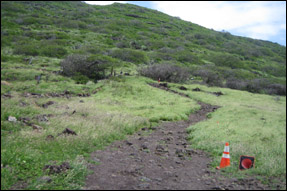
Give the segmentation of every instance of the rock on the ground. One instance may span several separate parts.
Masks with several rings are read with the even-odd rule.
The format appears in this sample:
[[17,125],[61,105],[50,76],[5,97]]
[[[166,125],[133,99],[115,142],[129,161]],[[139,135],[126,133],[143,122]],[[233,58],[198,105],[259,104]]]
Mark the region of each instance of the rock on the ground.
[[12,122],[16,122],[17,120],[17,118],[12,116],[9,116],[8,119],[8,121]]

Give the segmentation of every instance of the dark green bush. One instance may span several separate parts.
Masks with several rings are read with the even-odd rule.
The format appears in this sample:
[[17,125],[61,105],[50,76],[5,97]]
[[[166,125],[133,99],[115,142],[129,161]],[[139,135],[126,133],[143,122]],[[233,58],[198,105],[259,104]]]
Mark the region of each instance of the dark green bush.
[[188,51],[181,51],[177,53],[176,56],[176,60],[180,62],[186,62],[190,63],[199,64],[201,62],[196,55],[195,55]]
[[76,81],[77,84],[86,84],[89,80],[90,79],[86,76],[81,74],[82,73],[76,72],[78,73],[74,73],[76,74],[71,78]]
[[67,50],[61,46],[53,45],[46,45],[48,46],[44,46],[38,51],[40,51],[40,55],[50,57],[54,57],[61,58],[67,54]]
[[67,54],[67,50],[61,46],[53,44],[47,44],[44,42],[28,42],[25,44],[20,44],[15,46],[14,51],[15,54],[20,54],[32,56],[37,56],[42,55],[40,56],[55,57],[60,58],[66,55]]
[[208,59],[209,61],[214,63],[218,66],[220,66],[229,67],[233,69],[236,68],[243,68],[243,64],[240,59],[236,56],[228,54],[216,54],[208,57]]
[[34,56],[38,56],[40,53],[39,49],[40,49],[39,45],[35,43],[28,43],[26,44],[16,45],[14,49],[14,53],[16,54],[20,54]]

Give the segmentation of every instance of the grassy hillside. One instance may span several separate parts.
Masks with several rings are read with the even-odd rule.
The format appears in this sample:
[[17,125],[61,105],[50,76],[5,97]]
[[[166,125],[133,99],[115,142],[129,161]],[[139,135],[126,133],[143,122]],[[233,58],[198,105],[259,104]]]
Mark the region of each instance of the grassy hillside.
[[[239,176],[254,175],[263,180],[283,177],[286,186],[286,108],[286,86],[286,47],[269,42],[233,36],[226,32],[216,32],[156,11],[129,4],[115,4],[108,6],[93,6],[78,2],[1,2],[1,189],[80,189],[88,172],[86,165],[90,153],[116,140],[122,139],[144,127],[153,127],[162,121],[170,121],[187,119],[189,114],[198,110],[197,100],[222,107],[209,115],[209,120],[197,124],[188,128],[193,146],[208,151],[214,158],[213,166],[218,165],[226,141],[230,141],[232,165],[227,171],[233,173],[232,176],[238,176],[237,172],[239,156],[243,154],[256,157],[256,168],[246,171],[240,172]],[[184,91],[177,88],[183,84],[168,84],[172,89],[188,94],[191,99],[151,87],[147,84],[155,81],[138,75],[137,68],[160,63],[173,64],[191,70],[193,80],[186,81],[184,85],[188,90]],[[106,71],[107,76],[113,69],[119,75],[121,71],[131,76],[121,75],[100,80],[95,83],[92,79],[87,79],[88,83],[78,84],[82,80],[87,80],[82,76],[67,77],[61,74],[61,63],[70,55],[84,55],[107,64]],[[60,164],[67,161],[71,166],[69,170],[63,173],[50,175],[43,168],[47,165]],[[205,84],[236,87],[240,85],[241,89],[261,93],[274,94],[266,95],[196,84],[195,81]],[[67,128],[72,129],[78,135],[70,136],[60,134]],[[208,92],[221,91],[224,95],[217,97]],[[192,89],[197,87],[207,92],[192,92]],[[10,115],[17,118],[16,122],[8,121]],[[40,75],[41,79],[38,84],[34,77]],[[47,182],[47,175],[53,181]]]
[[1,61],[7,61],[11,59],[8,55],[15,54],[29,56],[45,56],[59,58],[63,58],[68,55],[77,53],[81,54],[104,55],[114,58],[117,65],[122,67],[131,65],[167,63],[182,66],[187,66],[191,71],[193,75],[207,84],[244,90],[259,93],[286,95],[286,48],[275,43],[234,36],[226,32],[219,32],[207,29],[198,25],[175,18],[159,12],[134,5],[124,4],[115,4],[108,6],[94,6],[79,2],[8,2],[1,2]]

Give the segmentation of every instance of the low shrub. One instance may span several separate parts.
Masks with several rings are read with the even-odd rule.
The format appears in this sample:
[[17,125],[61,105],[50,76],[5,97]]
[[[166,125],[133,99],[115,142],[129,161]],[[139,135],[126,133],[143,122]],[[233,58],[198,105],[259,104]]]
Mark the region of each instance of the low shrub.
[[207,78],[205,80],[206,83],[211,86],[217,86],[222,87],[223,85],[223,78],[217,73],[213,72],[209,72]]
[[286,85],[278,84],[271,84],[266,87],[268,88],[265,88],[266,92],[267,93],[273,95],[273,94],[278,95],[286,96]]
[[149,66],[139,69],[139,73],[142,75],[153,79],[156,80],[160,79],[161,81],[174,82],[178,83],[179,82],[183,82],[189,79],[190,73],[188,69],[180,67],[175,65],[167,64],[157,64]]
[[53,45],[49,45],[42,47],[40,50],[40,55],[50,57],[54,57],[61,58],[67,54],[67,50],[61,46]]
[[22,44],[17,44],[14,49],[14,53],[17,54],[19,54],[31,56],[41,56],[54,57],[61,58],[67,54],[67,50],[60,45],[55,44],[54,42],[47,41],[43,41],[39,42],[37,41],[33,42],[26,41],[22,42],[20,43]]
[[37,56],[41,53],[39,51],[39,46],[35,43],[27,43],[29,44],[16,45],[16,47],[14,49],[14,53],[17,54],[28,55],[33,56]]
[[226,87],[230,88],[231,89],[236,89],[241,90],[246,89],[244,88],[248,85],[247,84],[245,81],[237,79],[231,78],[232,79],[227,79],[226,83]]
[[223,85],[223,81],[224,79],[220,76],[218,72],[212,70],[207,68],[207,65],[206,67],[204,66],[199,69],[192,71],[192,75],[195,76],[200,76],[206,84],[210,85],[211,86],[218,86],[222,87]]
[[255,78],[257,79],[248,80],[245,89],[250,92],[255,93],[264,93],[264,88],[268,86],[270,83],[267,79]]
[[220,66],[229,67],[233,69],[236,68],[243,68],[244,66],[240,59],[237,56],[229,54],[216,54],[214,55],[210,55],[208,58],[209,61],[214,63],[218,66]]
[[81,74],[82,73],[76,72],[78,73],[74,73],[76,74],[71,78],[76,81],[77,84],[86,84],[89,80],[90,79],[86,76]]
[[[74,55],[70,55],[60,63],[63,69],[63,74],[67,76],[74,76],[74,78],[80,82],[84,82],[89,78],[95,81],[105,78],[105,73],[106,69],[114,64],[112,59],[111,58],[107,56],[97,55],[88,55],[72,54]],[[86,78],[82,77],[84,76],[88,77]]]

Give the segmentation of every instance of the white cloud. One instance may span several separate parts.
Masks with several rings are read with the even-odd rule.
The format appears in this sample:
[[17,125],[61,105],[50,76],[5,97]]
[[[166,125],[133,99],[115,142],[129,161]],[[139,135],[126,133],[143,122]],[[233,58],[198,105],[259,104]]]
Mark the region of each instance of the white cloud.
[[115,3],[126,3],[126,1],[85,1],[85,3],[95,5],[109,5]]
[[276,26],[269,24],[271,25],[264,24],[266,25],[257,25],[253,26],[243,27],[241,29],[237,29],[236,32],[241,33],[239,34],[247,33],[249,37],[257,39],[267,40],[272,36],[278,35],[279,31],[277,28],[276,30]]
[[240,32],[242,35],[254,38],[268,40],[270,37],[278,34],[280,30],[286,30],[286,3],[278,2],[254,2],[250,1],[244,2],[209,1],[159,1],[155,2],[152,2],[155,9],[170,15],[173,16],[179,16],[181,19],[195,23],[208,28],[212,28],[219,31],[223,30]]

